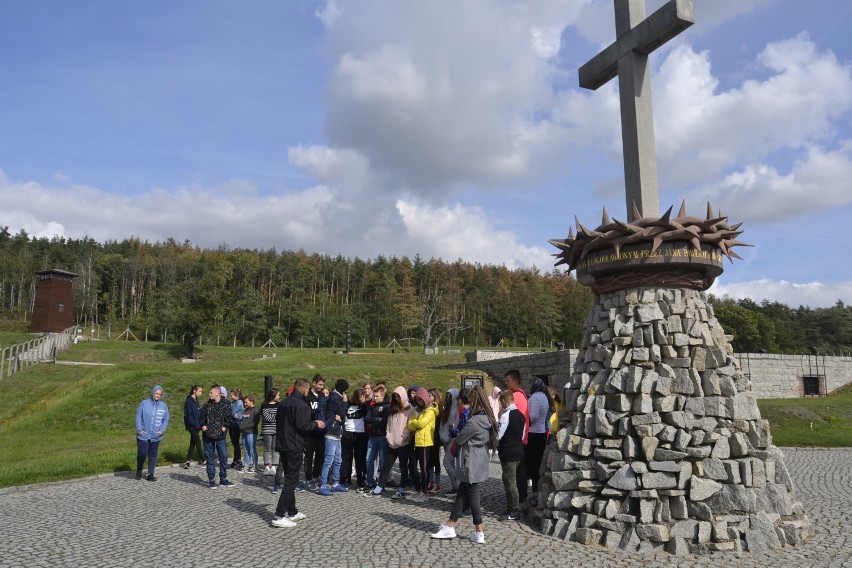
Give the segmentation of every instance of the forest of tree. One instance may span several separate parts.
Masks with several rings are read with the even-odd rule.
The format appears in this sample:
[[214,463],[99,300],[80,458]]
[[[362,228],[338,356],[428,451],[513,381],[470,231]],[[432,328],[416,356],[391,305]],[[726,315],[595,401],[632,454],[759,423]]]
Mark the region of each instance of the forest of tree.
[[[552,342],[564,341],[569,348],[579,344],[584,321],[594,298],[590,290],[561,270],[509,269],[500,266],[380,256],[371,260],[288,251],[219,248],[203,249],[186,242],[149,243],[135,238],[99,243],[91,239],[37,238],[0,227],[0,319],[27,321],[33,307],[37,270],[56,268],[74,272],[75,318],[80,326],[108,325],[118,333],[128,327],[138,336],[147,331],[151,338],[192,344],[198,341],[243,345],[271,340],[280,346],[342,346],[345,322],[350,320],[354,346],[383,344],[407,338],[424,345],[504,346],[526,348],[550,347]],[[737,352],[824,353],[849,351],[852,346],[852,309],[840,303],[827,309],[793,308],[777,303],[712,299],[719,319],[733,337]]]

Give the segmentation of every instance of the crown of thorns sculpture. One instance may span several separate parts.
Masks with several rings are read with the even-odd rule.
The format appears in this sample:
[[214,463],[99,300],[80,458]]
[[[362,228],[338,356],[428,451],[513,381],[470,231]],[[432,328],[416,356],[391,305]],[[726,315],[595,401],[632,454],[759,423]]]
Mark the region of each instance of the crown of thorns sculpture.
[[696,251],[700,251],[702,243],[717,247],[732,262],[734,257],[742,258],[731,249],[736,246],[754,246],[735,239],[743,232],[738,230],[742,223],[730,225],[726,216],[722,216],[721,211],[714,215],[711,204],[707,203],[707,219],[702,219],[686,215],[685,200],[681,205],[677,218],[671,218],[672,208],[671,206],[662,217],[641,217],[634,203],[632,220],[627,223],[610,219],[604,206],[601,225],[596,229],[590,230],[585,227],[575,218],[577,232],[575,237],[573,228],[569,228],[568,238],[548,240],[562,252],[552,255],[559,259],[555,266],[567,264],[570,270],[577,269],[577,263],[591,253],[601,249],[613,249],[618,256],[622,247],[626,245],[652,242],[651,254],[665,242],[673,241],[690,242]]

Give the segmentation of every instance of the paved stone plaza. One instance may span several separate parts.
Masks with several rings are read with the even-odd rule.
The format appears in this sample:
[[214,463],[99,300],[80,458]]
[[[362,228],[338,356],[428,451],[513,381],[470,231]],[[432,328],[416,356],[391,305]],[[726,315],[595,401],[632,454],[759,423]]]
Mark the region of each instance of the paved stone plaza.
[[496,521],[504,503],[498,463],[491,463],[491,477],[484,485],[483,502],[487,545],[475,545],[465,538],[472,530],[469,518],[460,519],[458,540],[437,542],[428,536],[448,515],[452,500],[442,495],[423,505],[386,498],[367,498],[353,492],[326,497],[308,493],[297,494],[299,509],[308,516],[294,529],[271,528],[269,523],[278,497],[270,492],[271,477],[233,474],[237,488],[208,490],[203,469],[158,468],[158,482],[136,481],[130,473],[0,490],[0,566],[169,566],[194,567],[199,566],[400,567],[479,566],[509,567],[522,566],[777,566],[852,566],[852,450],[784,449],[787,463],[801,499],[813,524],[813,538],[804,548],[775,550],[762,556],[747,553],[677,558],[666,553],[632,554],[543,537],[524,523]]

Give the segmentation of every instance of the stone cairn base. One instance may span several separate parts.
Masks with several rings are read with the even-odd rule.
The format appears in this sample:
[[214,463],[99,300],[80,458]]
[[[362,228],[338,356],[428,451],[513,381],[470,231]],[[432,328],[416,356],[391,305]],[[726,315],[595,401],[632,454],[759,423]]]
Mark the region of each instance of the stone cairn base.
[[586,321],[582,345],[569,385],[566,417],[571,420],[559,433],[546,454],[534,518],[541,521],[541,532],[562,539],[632,551],[663,549],[675,554],[746,550],[755,552],[807,542],[811,526],[800,502],[794,500],[794,489],[780,450],[772,444],[768,421],[762,420],[747,376],[742,373],[730,343],[702,291],[673,288],[633,288],[599,296]]

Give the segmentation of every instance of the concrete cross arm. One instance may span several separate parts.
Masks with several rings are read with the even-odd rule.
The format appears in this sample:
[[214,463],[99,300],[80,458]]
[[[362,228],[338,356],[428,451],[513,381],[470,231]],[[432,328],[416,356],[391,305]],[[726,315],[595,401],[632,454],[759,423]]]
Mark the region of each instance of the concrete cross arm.
[[616,41],[585,64],[579,70],[579,83],[582,88],[595,90],[618,75],[618,60],[631,51],[647,55],[683,31],[695,22],[693,0],[671,0],[624,35],[619,36]]

